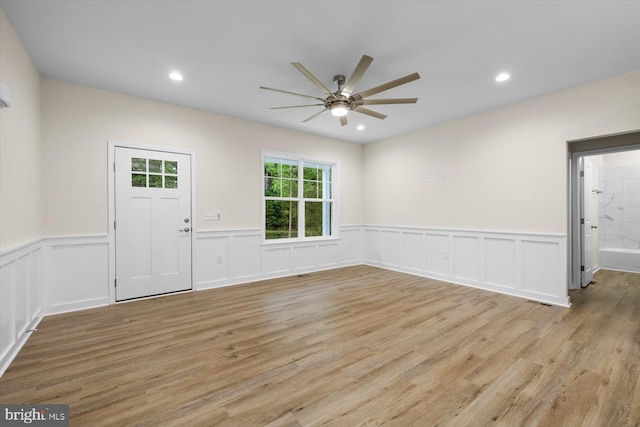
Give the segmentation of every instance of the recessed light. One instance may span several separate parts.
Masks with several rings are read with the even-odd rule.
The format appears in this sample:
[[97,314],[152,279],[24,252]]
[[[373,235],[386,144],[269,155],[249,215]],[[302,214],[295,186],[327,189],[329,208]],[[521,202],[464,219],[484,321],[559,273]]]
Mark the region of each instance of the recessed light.
[[174,71],[169,74],[169,76],[170,78],[175,81],[182,81],[183,79],[183,77],[180,72]]
[[506,81],[510,79],[510,75],[507,73],[503,73],[505,72],[498,74],[495,79],[496,82],[502,82]]
[[361,131],[365,129],[365,126],[361,124],[359,125],[358,125],[356,129],[359,131]]

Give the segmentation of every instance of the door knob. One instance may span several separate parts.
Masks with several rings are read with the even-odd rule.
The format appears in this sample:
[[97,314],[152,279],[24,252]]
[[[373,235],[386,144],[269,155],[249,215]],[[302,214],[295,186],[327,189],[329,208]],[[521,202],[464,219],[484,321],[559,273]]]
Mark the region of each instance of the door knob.
[[591,228],[593,229],[597,229],[598,227],[594,225],[592,225]]
[[190,228],[188,227],[183,228],[185,229],[180,229],[179,231],[189,232],[190,230]]

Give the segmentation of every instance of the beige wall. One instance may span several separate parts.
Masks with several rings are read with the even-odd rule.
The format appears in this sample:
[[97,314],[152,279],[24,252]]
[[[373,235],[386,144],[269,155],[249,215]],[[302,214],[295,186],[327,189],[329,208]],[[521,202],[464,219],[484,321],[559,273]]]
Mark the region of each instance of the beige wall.
[[8,86],[11,92],[13,105],[9,108],[0,109],[0,250],[5,250],[39,238],[41,234],[41,182],[40,115],[39,111],[40,97],[39,74],[32,61],[3,11],[0,8],[0,80]]
[[[397,137],[364,146],[363,207],[365,224],[522,232],[557,233],[565,234],[567,229],[567,154],[566,141],[576,139],[640,129],[640,70],[628,74],[569,89],[527,101],[437,125]],[[511,84],[527,84],[514,80]],[[426,178],[427,171],[431,171],[431,178]],[[446,168],[448,177],[441,176]]]
[[[15,106],[0,111],[0,250],[43,236],[70,236],[107,233],[107,140],[116,140],[136,144],[192,150],[197,153],[197,229],[260,228],[260,153],[263,148],[309,155],[340,161],[341,224],[361,224],[456,228],[500,231],[566,233],[566,141],[640,129],[640,71],[582,86],[430,127],[380,142],[361,146],[224,116],[133,97],[46,78],[41,79],[5,15],[1,13],[0,77],[12,90]],[[203,222],[202,213],[217,210],[223,215],[221,222]]]
[[[65,236],[106,234],[108,217],[107,156],[107,140],[115,140],[132,144],[192,150],[196,153],[198,230],[261,228],[261,151],[265,149],[301,154],[338,161],[340,176],[340,213],[342,225],[361,224],[361,172],[362,146],[292,131],[248,121],[124,95],[43,77],[41,82],[42,94],[43,176],[44,210],[43,227],[45,236]],[[203,213],[208,211],[221,212],[222,220],[218,222],[203,222]]]

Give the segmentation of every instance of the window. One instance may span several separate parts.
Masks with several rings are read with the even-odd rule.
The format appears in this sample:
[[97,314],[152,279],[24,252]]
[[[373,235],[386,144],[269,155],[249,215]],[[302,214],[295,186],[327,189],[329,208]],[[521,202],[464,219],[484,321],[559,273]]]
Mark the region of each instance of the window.
[[264,240],[312,238],[333,236],[335,202],[333,189],[335,172],[333,164],[305,160],[286,155],[265,155],[263,158]]
[[138,158],[131,158],[131,165],[132,176],[131,186],[136,187],[163,188],[177,188],[177,161],[165,161],[152,159]]

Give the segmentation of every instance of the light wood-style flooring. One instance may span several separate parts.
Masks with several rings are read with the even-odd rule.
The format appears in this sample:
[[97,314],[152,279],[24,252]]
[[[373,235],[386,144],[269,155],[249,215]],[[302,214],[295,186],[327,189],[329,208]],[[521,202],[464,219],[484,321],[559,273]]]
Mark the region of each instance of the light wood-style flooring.
[[366,266],[358,266],[207,291],[187,293],[46,317],[0,381],[0,403],[69,403],[72,426],[192,425],[346,426],[369,425],[421,426],[638,426],[640,422],[640,274],[600,271],[589,288],[571,292],[572,308],[550,307],[517,298]]

